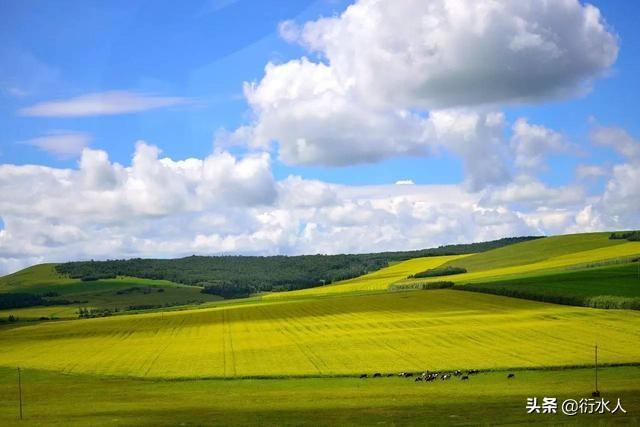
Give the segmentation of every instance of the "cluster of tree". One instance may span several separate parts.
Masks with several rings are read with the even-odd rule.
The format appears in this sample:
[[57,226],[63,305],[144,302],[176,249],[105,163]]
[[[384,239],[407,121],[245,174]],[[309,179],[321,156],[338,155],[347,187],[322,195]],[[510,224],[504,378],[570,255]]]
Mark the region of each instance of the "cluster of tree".
[[110,316],[114,313],[119,311],[117,308],[112,311],[112,310],[105,308],[95,309],[97,308],[79,308],[78,313],[80,318],[87,318],[106,317]]
[[609,239],[619,239],[623,240],[625,239],[631,241],[640,241],[640,233],[639,229],[634,231],[613,232],[609,237]]
[[245,298],[259,290],[247,284],[230,281],[220,281],[215,283],[203,283],[203,288],[201,293],[217,295],[223,297],[224,299],[241,298]]
[[552,293],[534,292],[527,290],[518,289],[518,286],[502,287],[496,287],[477,285],[466,284],[464,285],[456,285],[453,289],[460,290],[506,296],[516,298],[532,300],[559,304],[577,306],[586,306],[585,298],[583,296],[575,295],[565,295]]
[[605,295],[587,297],[578,295],[566,295],[551,293],[536,292],[518,289],[518,286],[502,287],[494,287],[478,285],[456,285],[453,289],[492,294],[524,299],[567,305],[580,306],[605,309],[621,309],[640,310],[640,298]]
[[82,280],[83,281],[94,281],[108,279],[112,279],[116,278],[116,275],[112,273],[90,273],[92,274],[78,275],[70,275],[71,278],[78,278]]
[[417,273],[413,275],[409,276],[409,278],[423,278],[445,276],[460,274],[468,272],[465,268],[449,266],[445,266],[447,267],[442,267],[438,268],[430,269]]
[[115,293],[118,295],[125,295],[133,293],[137,293],[148,294],[155,292],[161,293],[165,291],[164,288],[155,287],[149,286],[145,286],[147,287],[133,287],[120,290],[119,290]]
[[267,257],[253,256],[193,256],[177,259],[142,259],[72,262],[57,265],[56,269],[59,274],[81,279],[110,278],[118,276],[128,276],[160,280],[167,280],[188,285],[209,286],[213,291],[228,294],[245,294],[258,291],[291,290],[307,288],[359,276],[386,266],[392,261],[401,261],[417,257],[462,254],[481,252],[540,237],[526,237],[506,238],[489,242],[449,245],[436,248],[413,251],[377,253],[372,254],[336,255],[272,256]]
[[390,291],[398,291],[419,289],[419,290],[442,289],[450,288],[454,286],[454,282],[446,281],[439,281],[435,282],[416,282],[406,283],[392,284],[389,288]]
[[0,293],[0,309],[7,309],[40,306],[66,305],[79,303],[77,301],[71,301],[63,299],[53,300],[49,300],[40,295],[27,293]]
[[143,304],[131,305],[127,307],[127,310],[131,311],[144,310],[155,309],[159,308],[176,306],[183,305],[196,304],[200,304],[202,301],[194,300],[188,300],[190,301],[174,302],[167,302],[163,304]]

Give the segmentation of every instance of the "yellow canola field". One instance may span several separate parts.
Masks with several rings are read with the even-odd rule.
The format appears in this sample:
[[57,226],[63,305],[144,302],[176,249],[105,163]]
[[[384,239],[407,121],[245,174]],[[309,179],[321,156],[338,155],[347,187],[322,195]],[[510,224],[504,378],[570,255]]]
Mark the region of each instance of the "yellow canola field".
[[[640,254],[640,242],[630,242],[617,245],[567,254],[554,257],[542,261],[506,267],[496,268],[477,271],[450,276],[446,276],[424,279],[415,279],[403,280],[402,283],[410,283],[413,281],[433,281],[450,280],[456,283],[475,282],[481,281],[492,278],[507,278],[511,276],[517,276],[530,273],[548,271],[562,269],[575,266],[584,266],[591,263],[605,262],[608,260],[614,260],[618,258],[627,258]],[[454,265],[464,267],[464,259]]]
[[399,280],[404,279],[413,274],[438,267],[448,262],[463,258],[470,255],[455,255],[451,256],[440,256],[416,258],[400,262],[374,272],[355,278],[338,282],[333,284],[296,291],[268,294],[262,297],[266,299],[277,298],[288,298],[300,296],[309,296],[332,295],[343,293],[348,293],[386,290],[393,283]]
[[321,298],[312,298],[177,312],[143,314],[94,319],[54,322],[0,329],[0,366],[39,368],[65,372],[160,378],[330,375],[434,369],[528,367],[588,364],[592,362],[594,341],[598,341],[601,363],[637,362],[640,358],[640,312],[563,306],[454,290],[433,290]]

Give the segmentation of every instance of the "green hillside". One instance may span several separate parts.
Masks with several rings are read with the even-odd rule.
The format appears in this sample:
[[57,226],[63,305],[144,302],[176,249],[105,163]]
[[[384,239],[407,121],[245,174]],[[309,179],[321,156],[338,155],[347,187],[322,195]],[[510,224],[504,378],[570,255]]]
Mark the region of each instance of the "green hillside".
[[[447,265],[461,266],[472,272],[530,264],[561,256],[603,248],[609,248],[624,244],[628,244],[628,240],[609,239],[610,232],[590,233],[554,236],[520,243],[467,257],[464,262],[458,263],[451,262]],[[616,252],[613,248],[610,253],[612,258],[616,256]]]
[[627,412],[565,416],[561,413],[526,415],[524,402],[530,396],[553,396],[560,400],[587,397],[593,386],[593,369],[512,371],[516,377],[508,381],[506,372],[481,373],[466,381],[452,380],[429,384],[413,382],[413,378],[316,378],[172,381],[65,374],[27,369],[22,371],[25,404],[23,421],[17,421],[15,369],[0,368],[0,426],[44,425],[51,426],[173,426],[188,425],[203,426],[215,424],[250,426],[349,426],[353,425],[436,426],[548,425],[579,426],[637,425],[640,420],[640,390],[638,386],[640,366],[601,368],[599,372],[600,386],[604,397],[610,400],[620,398]]
[[83,281],[66,277],[57,273],[54,264],[40,264],[0,278],[0,303],[5,294],[25,293],[32,295],[50,295],[43,298],[44,301],[54,301],[65,300],[71,302],[65,305],[37,306],[0,310],[0,321],[5,320],[11,315],[21,320],[30,320],[44,318],[54,319],[78,317],[78,309],[81,307],[98,311],[108,310],[112,313],[145,308],[170,306],[217,301],[222,299],[215,295],[203,294],[200,287],[182,285],[162,280],[155,280],[127,277],[89,281]]

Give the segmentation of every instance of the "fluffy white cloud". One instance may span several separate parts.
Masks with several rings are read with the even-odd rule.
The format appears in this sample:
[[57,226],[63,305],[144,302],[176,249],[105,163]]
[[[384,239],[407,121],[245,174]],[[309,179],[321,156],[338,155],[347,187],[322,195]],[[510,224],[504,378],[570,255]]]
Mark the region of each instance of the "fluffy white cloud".
[[554,131],[543,126],[530,124],[526,119],[520,118],[512,125],[513,133],[510,140],[511,147],[515,154],[515,163],[517,167],[530,170],[535,170],[543,165],[545,157],[548,153],[561,152],[569,148],[562,135]]
[[61,169],[39,166],[0,165],[0,216],[4,225],[0,230],[0,272],[5,273],[35,262],[124,257],[172,257],[194,254],[282,254],[362,252],[415,249],[453,243],[488,240],[507,236],[632,227],[640,215],[636,201],[640,195],[638,169],[627,164],[615,166],[603,194],[586,198],[580,186],[551,188],[528,176],[520,175],[510,182],[492,185],[481,191],[470,191],[469,185],[408,185],[346,186],[292,176],[277,182],[273,180],[268,154],[254,154],[240,159],[226,152],[215,152],[203,159],[175,160],[161,156],[157,147],[138,142],[130,166],[111,163],[104,151],[85,149],[76,169]]
[[[245,84],[245,94],[254,114],[255,123],[242,129],[242,135],[255,147],[267,147],[272,140],[279,143],[279,159],[290,164],[342,166],[349,164],[378,161],[392,156],[429,154],[435,145],[444,145],[465,157],[469,184],[475,188],[503,181],[507,175],[500,150],[484,162],[476,161],[479,152],[488,153],[487,145],[497,147],[492,130],[485,131],[477,126],[475,136],[468,133],[468,118],[448,121],[461,125],[462,129],[447,128],[455,140],[445,141],[446,136],[434,131],[439,115],[451,115],[451,106],[473,117],[470,106],[519,102],[535,102],[583,93],[617,59],[618,39],[608,31],[597,9],[574,0],[550,2],[539,0],[498,2],[490,0],[453,0],[421,1],[359,0],[338,16],[305,23],[301,28],[291,21],[280,24],[280,35],[287,40],[299,42],[320,59],[314,61],[304,57],[281,64],[267,64],[262,81]],[[539,156],[540,149],[525,141],[520,145],[519,162],[529,149]],[[550,148],[557,143],[552,137],[545,145]],[[465,132],[464,142],[454,138]]]
[[154,109],[185,104],[191,101],[181,97],[166,97],[143,93],[127,91],[108,91],[99,93],[92,93],[64,100],[42,102],[20,110],[20,114],[24,116],[41,117],[74,117],[93,116],[114,115],[138,112]]
[[92,138],[88,133],[62,130],[56,130],[48,133],[47,135],[23,141],[21,143],[37,147],[41,150],[50,153],[59,158],[70,158],[81,154],[82,150],[87,147]]
[[640,140],[634,138],[623,129],[616,127],[597,127],[591,131],[590,138],[596,144],[604,146],[608,146],[612,148],[628,159],[633,162],[640,163]]
[[576,168],[576,174],[579,179],[594,178],[605,176],[608,173],[605,167],[597,165],[578,165]]
[[360,96],[378,104],[389,104],[416,107],[436,108],[500,102],[534,101],[570,95],[584,91],[593,79],[603,73],[617,58],[618,38],[609,32],[597,8],[574,0],[549,1],[539,0],[524,0],[500,2],[489,0],[384,1],[376,0],[359,0],[339,16],[306,23],[297,33],[287,24],[285,34],[324,56],[345,87],[352,87]]
[[584,202],[585,196],[585,192],[580,186],[550,187],[542,183],[532,176],[526,175],[520,175],[511,182],[503,186],[494,189],[486,194],[483,201],[490,205],[508,205],[517,204],[532,207],[575,206]]
[[426,148],[425,134],[427,121],[421,116],[403,109],[373,109],[352,97],[336,78],[332,68],[321,63],[314,63],[304,58],[278,66],[270,64],[265,68],[265,75],[260,84],[245,84],[245,95],[258,119],[251,136],[253,146],[265,147],[272,141],[279,142],[279,158],[286,163],[307,165],[314,164],[341,166],[349,164],[377,161],[392,155],[424,153]]
[[508,155],[503,137],[505,121],[503,114],[494,112],[482,113],[461,110],[441,110],[432,112],[429,120],[432,132],[432,141],[439,146],[447,148],[462,158],[466,186],[472,190],[477,191],[491,185],[496,185],[504,183],[509,179],[510,175],[508,168]]

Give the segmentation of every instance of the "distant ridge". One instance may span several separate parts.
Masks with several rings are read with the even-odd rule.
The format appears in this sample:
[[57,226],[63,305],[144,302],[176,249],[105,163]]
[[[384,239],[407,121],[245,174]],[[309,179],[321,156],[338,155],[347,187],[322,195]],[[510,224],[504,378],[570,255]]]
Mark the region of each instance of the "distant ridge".
[[280,256],[192,256],[176,259],[141,259],[69,262],[56,265],[56,271],[62,275],[87,281],[125,276],[170,281],[183,284],[205,286],[212,290],[219,288],[226,288],[240,295],[262,291],[302,289],[352,278],[385,267],[390,263],[420,257],[477,253],[503,247],[508,245],[541,238],[540,236],[526,236],[505,238],[486,242],[446,245],[435,248],[407,251],[360,254]]

